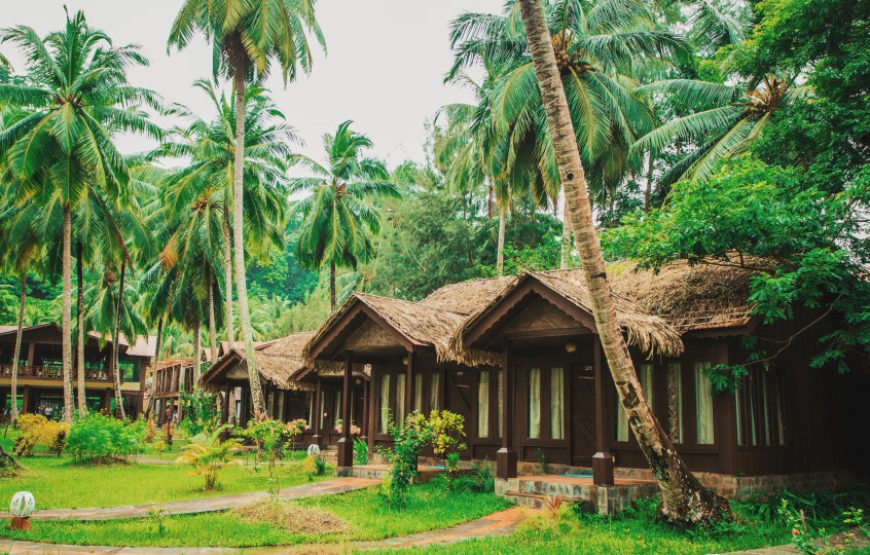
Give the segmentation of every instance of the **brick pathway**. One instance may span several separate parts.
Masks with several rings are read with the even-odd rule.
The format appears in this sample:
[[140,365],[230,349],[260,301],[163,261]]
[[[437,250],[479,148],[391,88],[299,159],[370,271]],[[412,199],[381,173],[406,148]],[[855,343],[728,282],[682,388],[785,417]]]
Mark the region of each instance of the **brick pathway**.
[[315,553],[322,555],[333,553],[345,553],[351,550],[394,549],[452,543],[472,539],[511,534],[519,523],[539,511],[515,507],[465,523],[450,528],[420,533],[407,536],[374,541],[356,542],[345,544],[307,544],[296,546],[283,546],[241,549],[219,548],[124,548],[120,547],[59,545],[0,539],[0,551],[15,555],[79,555],[83,554],[106,555],[114,554],[129,555],[211,555],[215,554],[250,555],[275,555],[291,553]]
[[[271,494],[266,491],[253,492],[166,503],[159,503],[101,508],[61,509],[49,509],[36,512],[32,518],[46,520],[101,520],[139,518],[147,517],[153,509],[161,509],[172,515],[190,514],[223,511],[250,504],[268,498]],[[356,478],[337,478],[278,490],[278,496],[283,499],[296,499],[344,493],[377,485],[379,481]],[[11,518],[8,513],[2,512],[0,518]]]

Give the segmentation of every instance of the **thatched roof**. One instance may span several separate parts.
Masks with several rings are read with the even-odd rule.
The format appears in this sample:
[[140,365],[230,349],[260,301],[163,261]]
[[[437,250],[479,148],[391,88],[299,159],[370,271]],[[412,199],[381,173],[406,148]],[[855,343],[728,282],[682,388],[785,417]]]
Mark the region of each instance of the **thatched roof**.
[[[256,362],[261,379],[280,389],[294,391],[311,389],[307,384],[302,384],[293,377],[299,370],[306,367],[303,351],[304,346],[313,336],[313,332],[300,332],[275,340],[261,343],[255,346],[257,353]],[[239,367],[247,368],[244,346],[237,342],[233,348],[229,350],[222,356],[204,373],[202,379],[204,385],[213,382],[226,371]]]

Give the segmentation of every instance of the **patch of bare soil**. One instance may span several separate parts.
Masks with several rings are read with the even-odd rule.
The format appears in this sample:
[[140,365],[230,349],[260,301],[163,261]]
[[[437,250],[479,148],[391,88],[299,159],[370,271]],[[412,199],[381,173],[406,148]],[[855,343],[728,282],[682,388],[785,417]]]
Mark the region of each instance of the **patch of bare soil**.
[[295,533],[306,534],[337,534],[347,531],[349,527],[348,523],[340,518],[328,512],[313,508],[296,505],[274,500],[269,500],[234,509],[233,513],[245,520],[267,522],[273,525]]

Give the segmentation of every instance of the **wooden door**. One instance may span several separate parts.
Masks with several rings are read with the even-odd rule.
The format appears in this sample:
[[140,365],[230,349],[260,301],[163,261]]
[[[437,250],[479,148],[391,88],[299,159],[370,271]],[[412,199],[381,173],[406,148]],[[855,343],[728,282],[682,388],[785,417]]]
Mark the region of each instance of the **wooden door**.
[[572,365],[572,384],[571,388],[572,406],[571,414],[572,432],[572,465],[590,466],[595,452],[596,439],[595,424],[595,385],[593,367],[590,360],[589,364],[580,363]]
[[[450,371],[445,372],[445,409],[463,416],[466,429],[473,424],[472,417],[472,402],[475,402],[476,398],[474,387],[473,372],[466,370]],[[467,449],[461,453],[464,457],[469,455],[471,450]]]

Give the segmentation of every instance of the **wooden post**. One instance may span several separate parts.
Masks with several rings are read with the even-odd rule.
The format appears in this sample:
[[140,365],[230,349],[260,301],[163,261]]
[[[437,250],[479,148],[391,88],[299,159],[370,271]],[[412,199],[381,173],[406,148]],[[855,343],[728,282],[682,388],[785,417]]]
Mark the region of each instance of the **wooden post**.
[[27,366],[32,368],[35,358],[35,349],[36,345],[34,342],[30,342],[28,345]]
[[596,452],[593,456],[593,483],[598,486],[614,486],[614,468],[613,457],[608,448],[607,423],[604,399],[606,392],[602,364],[600,340],[596,334],[593,338],[594,360],[596,440]]
[[517,477],[517,453],[514,447],[514,431],[513,427],[514,417],[513,413],[515,406],[514,402],[515,372],[513,352],[513,346],[507,341],[503,350],[503,377],[501,381],[503,402],[502,423],[502,444],[496,455],[497,469],[496,476],[501,479],[508,479]]
[[369,413],[370,382],[362,378],[363,394],[361,401],[362,404],[361,411],[360,433],[361,433],[360,439],[367,442],[369,433],[368,429]]
[[316,380],[316,386],[314,400],[314,406],[312,412],[313,420],[312,427],[313,433],[312,442],[318,445],[322,444],[321,425],[322,416],[321,399],[322,393],[321,378],[318,376]]
[[350,392],[353,366],[352,355],[351,351],[346,351],[345,356],[345,365],[342,386],[342,436],[338,441],[337,464],[340,473],[342,469],[350,469],[353,465],[353,440],[350,433],[351,427]]
[[375,411],[375,399],[378,394],[376,375],[376,366],[372,365],[369,382],[368,415],[368,420],[367,422],[369,431],[368,438],[369,454],[374,453],[375,439],[377,431],[378,419],[378,415]]
[[[30,386],[23,386],[23,400],[21,413],[25,413],[29,412],[30,390]],[[17,402],[16,398],[13,402]]]
[[[416,360],[416,355],[414,351],[409,351],[407,358],[408,362],[406,368],[405,386],[404,411],[404,416],[407,417],[411,412],[413,408],[414,386],[414,379]],[[397,424],[401,425],[404,423],[399,423]]]

